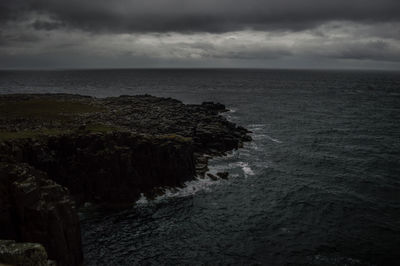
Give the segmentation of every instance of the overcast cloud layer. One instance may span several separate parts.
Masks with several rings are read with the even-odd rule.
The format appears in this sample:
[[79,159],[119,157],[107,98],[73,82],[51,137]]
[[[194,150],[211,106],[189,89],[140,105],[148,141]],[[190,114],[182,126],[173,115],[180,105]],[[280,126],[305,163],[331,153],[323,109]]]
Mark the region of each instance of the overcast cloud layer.
[[400,69],[400,0],[339,0],[335,1],[317,0],[178,0],[84,0],[0,0],[0,68],[39,68],[142,67],[213,67],[354,68]]

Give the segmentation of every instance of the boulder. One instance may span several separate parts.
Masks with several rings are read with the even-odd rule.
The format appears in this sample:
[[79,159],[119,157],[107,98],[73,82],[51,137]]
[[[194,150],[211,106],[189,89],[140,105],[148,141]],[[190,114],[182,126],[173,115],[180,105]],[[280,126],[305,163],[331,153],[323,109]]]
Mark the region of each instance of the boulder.
[[217,175],[217,176],[223,179],[228,179],[229,173],[227,172],[219,172],[215,174]]
[[203,107],[213,111],[221,112],[228,111],[225,106],[226,105],[224,105],[220,103],[208,102],[204,102],[200,105]]

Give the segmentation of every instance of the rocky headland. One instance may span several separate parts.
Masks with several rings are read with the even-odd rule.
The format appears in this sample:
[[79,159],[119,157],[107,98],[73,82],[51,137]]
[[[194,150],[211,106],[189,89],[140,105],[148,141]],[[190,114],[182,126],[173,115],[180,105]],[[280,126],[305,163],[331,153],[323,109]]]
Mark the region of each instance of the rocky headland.
[[[131,205],[142,193],[150,197],[166,187],[176,187],[197,176],[206,176],[208,159],[238,148],[246,141],[251,140],[247,130],[226,120],[220,113],[227,111],[224,105],[218,103],[206,102],[200,105],[184,104],[176,99],[155,97],[149,95],[113,97],[100,99],[86,96],[63,94],[17,94],[19,95],[0,95],[0,239],[37,243],[44,247],[50,260],[56,261],[58,265],[80,265],[83,261],[79,221],[77,210],[83,203],[90,202],[107,206],[118,206]],[[21,258],[6,254],[15,254],[18,244],[4,241],[0,243],[0,263],[16,264]],[[41,249],[35,246],[36,257],[45,257]],[[226,178],[228,173],[218,173],[216,178]]]

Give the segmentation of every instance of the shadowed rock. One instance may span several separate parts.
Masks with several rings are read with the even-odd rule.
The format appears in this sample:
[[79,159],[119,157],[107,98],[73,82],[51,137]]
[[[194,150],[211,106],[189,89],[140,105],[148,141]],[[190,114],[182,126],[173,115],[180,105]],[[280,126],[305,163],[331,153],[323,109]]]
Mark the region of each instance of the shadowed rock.
[[26,242],[37,242],[43,245],[46,249],[49,255],[50,259],[57,259],[60,265],[78,265],[82,260],[81,242],[79,221],[74,203],[70,197],[68,190],[49,179],[45,173],[36,170],[25,164],[16,164],[0,163],[0,207],[0,211],[2,215],[1,223],[0,238],[7,239],[13,239]]

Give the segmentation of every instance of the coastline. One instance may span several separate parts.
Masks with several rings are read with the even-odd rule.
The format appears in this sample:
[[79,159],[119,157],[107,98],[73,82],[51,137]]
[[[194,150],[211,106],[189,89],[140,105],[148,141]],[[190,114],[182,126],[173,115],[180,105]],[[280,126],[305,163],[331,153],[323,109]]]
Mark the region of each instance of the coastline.
[[[177,100],[146,95],[113,97],[100,99],[86,96],[63,94],[16,94],[0,96],[0,189],[4,192],[0,198],[3,216],[1,223],[0,239],[12,239],[21,242],[38,242],[45,247],[49,257],[60,265],[80,265],[83,261],[79,223],[76,208],[87,202],[109,206],[120,206],[132,204],[143,193],[150,196],[154,195],[159,187],[176,187],[198,175],[203,176],[207,173],[208,159],[240,147],[246,141],[250,141],[249,131],[226,120],[218,113],[227,111],[224,105],[210,102],[206,102],[200,105],[186,105]],[[221,173],[220,177],[226,178],[226,173]]]

